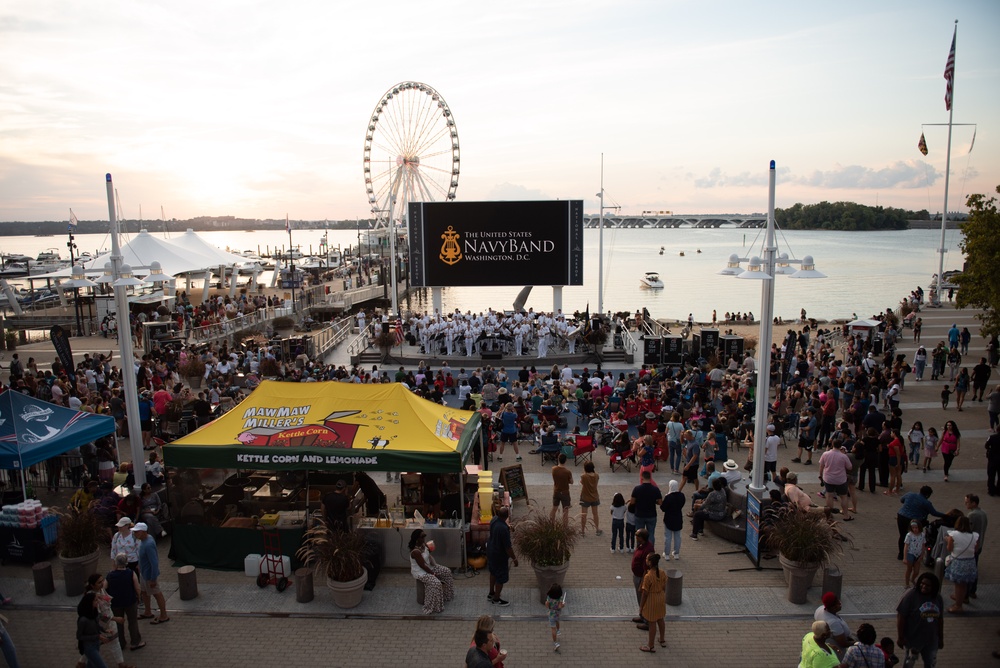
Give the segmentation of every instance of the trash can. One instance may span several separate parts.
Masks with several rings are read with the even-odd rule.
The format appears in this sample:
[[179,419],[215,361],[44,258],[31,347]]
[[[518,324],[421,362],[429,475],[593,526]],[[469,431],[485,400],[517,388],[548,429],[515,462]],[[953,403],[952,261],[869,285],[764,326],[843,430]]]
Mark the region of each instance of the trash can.
[[179,598],[183,601],[191,600],[198,597],[198,592],[196,570],[194,566],[187,565],[179,568],[178,571]]
[[841,597],[843,574],[838,567],[834,566],[825,569],[823,578],[822,589],[823,593],[830,592],[834,593],[839,600]]
[[666,604],[672,606],[680,606],[682,602],[683,574],[681,570],[672,569],[666,571],[667,576],[666,595]]
[[42,562],[35,564],[32,568],[36,596],[45,596],[51,594],[55,591],[52,567],[51,562]]
[[294,573],[294,584],[296,591],[296,601],[300,603],[306,603],[312,601],[314,597],[313,574],[313,570],[309,568],[299,568]]

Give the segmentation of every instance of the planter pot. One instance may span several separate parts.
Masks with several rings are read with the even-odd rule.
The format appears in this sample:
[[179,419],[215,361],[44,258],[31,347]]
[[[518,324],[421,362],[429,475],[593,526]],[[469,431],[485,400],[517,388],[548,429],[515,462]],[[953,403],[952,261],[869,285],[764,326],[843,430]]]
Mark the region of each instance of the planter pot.
[[97,572],[100,552],[99,548],[89,555],[73,558],[59,557],[63,568],[66,592],[67,596],[74,597],[81,596],[85,591],[88,577]]
[[538,566],[532,563],[532,567],[535,573],[539,591],[539,599],[540,603],[544,604],[549,590],[554,583],[563,586],[569,562],[567,561],[562,564],[553,566]]
[[806,603],[808,590],[812,585],[816,574],[820,567],[820,563],[807,563],[788,560],[784,555],[779,555],[779,561],[783,569],[787,586],[787,600],[792,603],[799,604]]
[[368,576],[366,568],[358,579],[347,582],[341,582],[333,580],[328,576],[327,579],[327,586],[332,592],[335,605],[341,608],[347,609],[355,607],[361,603],[364,589]]
[[187,378],[190,387],[196,390],[201,388],[202,384],[202,375],[192,376]]

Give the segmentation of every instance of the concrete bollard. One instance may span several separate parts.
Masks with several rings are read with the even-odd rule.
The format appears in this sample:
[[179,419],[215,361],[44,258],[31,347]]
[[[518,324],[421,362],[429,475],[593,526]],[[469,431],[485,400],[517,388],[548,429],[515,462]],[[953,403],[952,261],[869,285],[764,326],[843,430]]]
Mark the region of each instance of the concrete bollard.
[[189,565],[178,568],[179,597],[183,601],[191,600],[198,597],[198,592],[196,570],[194,566]]
[[680,606],[682,603],[683,575],[681,570],[672,569],[666,571],[667,578],[666,593],[666,604],[672,606]]
[[42,562],[35,564],[32,568],[36,596],[45,596],[51,594],[55,591],[52,567],[51,562]]
[[834,593],[839,600],[841,598],[843,574],[838,567],[834,566],[825,569],[823,578],[822,589],[822,593],[830,592]]
[[294,584],[296,591],[296,601],[300,603],[307,603],[313,600],[314,596],[313,575],[313,570],[309,568],[299,568],[294,573]]

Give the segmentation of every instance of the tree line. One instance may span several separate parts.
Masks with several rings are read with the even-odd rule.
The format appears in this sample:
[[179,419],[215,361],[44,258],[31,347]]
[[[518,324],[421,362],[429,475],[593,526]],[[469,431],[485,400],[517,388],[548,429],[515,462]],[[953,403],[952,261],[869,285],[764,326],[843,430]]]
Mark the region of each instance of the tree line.
[[811,230],[816,229],[854,231],[903,230],[908,229],[910,220],[929,220],[930,214],[926,209],[916,212],[890,207],[870,206],[849,202],[824,202],[808,205],[797,203],[788,209],[775,209],[775,221],[782,230]]

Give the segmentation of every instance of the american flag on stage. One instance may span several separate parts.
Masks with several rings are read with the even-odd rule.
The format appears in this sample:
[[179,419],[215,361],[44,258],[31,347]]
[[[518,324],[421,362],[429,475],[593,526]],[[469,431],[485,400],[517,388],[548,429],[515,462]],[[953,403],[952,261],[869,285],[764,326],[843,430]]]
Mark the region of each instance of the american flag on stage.
[[924,134],[922,133],[918,143],[918,149],[925,157],[928,153],[928,150],[925,139]]
[[951,110],[953,89],[953,85],[955,69],[955,51],[956,45],[957,27],[956,27],[946,65],[944,73],[944,77],[947,83],[945,99],[946,105],[946,110]]
[[404,339],[403,330],[401,320],[397,319],[394,325],[395,346],[400,346]]

